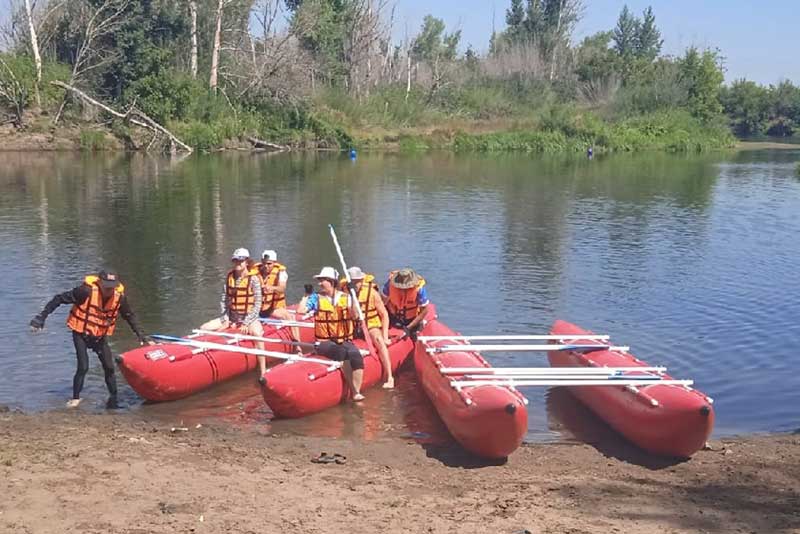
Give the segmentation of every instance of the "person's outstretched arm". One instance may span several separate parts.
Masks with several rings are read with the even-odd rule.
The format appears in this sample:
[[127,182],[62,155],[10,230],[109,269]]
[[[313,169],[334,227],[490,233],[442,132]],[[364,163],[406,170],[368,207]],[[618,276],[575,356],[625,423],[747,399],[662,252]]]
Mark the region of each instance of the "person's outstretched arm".
[[47,317],[62,304],[81,304],[87,300],[91,294],[91,289],[85,285],[81,285],[71,290],[54,296],[46,305],[43,310],[30,321],[31,328],[35,331],[43,329]]

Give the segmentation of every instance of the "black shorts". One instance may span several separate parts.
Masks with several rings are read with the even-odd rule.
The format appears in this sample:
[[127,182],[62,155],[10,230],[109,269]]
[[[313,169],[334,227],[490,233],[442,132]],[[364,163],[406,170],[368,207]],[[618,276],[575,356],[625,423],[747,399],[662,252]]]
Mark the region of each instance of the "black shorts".
[[336,361],[349,361],[353,370],[364,369],[364,361],[360,351],[353,342],[347,341],[340,344],[332,341],[322,341],[316,350],[316,353],[327,357]]

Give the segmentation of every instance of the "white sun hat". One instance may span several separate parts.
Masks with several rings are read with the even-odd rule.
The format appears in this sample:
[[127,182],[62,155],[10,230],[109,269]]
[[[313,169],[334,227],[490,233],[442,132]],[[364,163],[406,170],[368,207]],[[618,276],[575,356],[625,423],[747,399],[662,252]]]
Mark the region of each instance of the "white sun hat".
[[272,250],[264,250],[262,254],[262,259],[265,260],[272,261],[276,261],[277,259],[277,255],[276,251]]
[[314,278],[319,279],[330,279],[335,281],[339,279],[339,275],[335,268],[328,266],[324,266],[321,270],[319,274],[314,276]]

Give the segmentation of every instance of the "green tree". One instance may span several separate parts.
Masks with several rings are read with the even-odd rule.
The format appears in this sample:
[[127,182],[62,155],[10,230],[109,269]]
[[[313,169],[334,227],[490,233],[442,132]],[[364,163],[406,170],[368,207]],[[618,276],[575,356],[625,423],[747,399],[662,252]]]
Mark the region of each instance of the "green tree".
[[742,79],[733,82],[729,88],[724,89],[721,93],[721,100],[726,114],[730,117],[733,128],[736,134],[746,136],[757,135],[765,133],[769,116],[769,111],[768,91],[754,82]]
[[646,61],[651,62],[655,60],[660,53],[663,42],[660,32],[655,24],[655,17],[651,6],[644,11],[642,22],[638,26],[638,30],[636,34],[634,52],[637,57]]
[[781,136],[790,136],[794,134],[800,126],[800,89],[787,80],[783,80],[776,86],[771,86],[768,91],[769,95],[770,116],[767,131],[768,135]]
[[639,30],[640,22],[637,18],[633,16],[625,4],[618,18],[616,26],[613,31],[613,38],[614,48],[620,57],[627,58],[635,55],[637,47],[637,38]]
[[517,42],[524,38],[525,30],[525,9],[523,6],[523,0],[511,0],[511,6],[507,9],[505,18],[507,26],[506,34],[512,42]]
[[719,115],[723,109],[720,100],[720,92],[724,77],[722,66],[722,59],[718,51],[707,49],[700,53],[696,47],[690,47],[682,58],[678,59],[680,81],[685,85],[688,97],[687,105],[692,114],[704,121],[708,121]]

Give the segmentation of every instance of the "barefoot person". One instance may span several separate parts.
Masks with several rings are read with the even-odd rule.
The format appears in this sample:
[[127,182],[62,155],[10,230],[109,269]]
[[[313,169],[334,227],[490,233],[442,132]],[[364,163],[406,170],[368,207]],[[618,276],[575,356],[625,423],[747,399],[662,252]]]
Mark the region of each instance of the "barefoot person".
[[392,324],[403,328],[409,336],[415,339],[417,331],[421,328],[422,322],[427,315],[429,301],[425,285],[425,280],[411,268],[404,268],[390,273],[389,277],[383,288],[383,297]]
[[[221,316],[206,323],[201,326],[201,330],[223,330],[233,326],[241,333],[253,336],[263,337],[263,329],[258,316],[261,308],[262,296],[261,284],[257,271],[248,269],[249,251],[243,248],[235,249],[231,259],[232,267],[226,277],[220,302]],[[266,356],[257,356],[259,367],[259,382],[266,370]],[[263,350],[265,344],[261,341],[255,341],[256,348]]]
[[77,358],[77,368],[73,380],[73,398],[67,402],[67,407],[77,407],[81,401],[80,395],[89,366],[88,349],[94,350],[102,365],[109,396],[107,406],[114,409],[117,405],[117,389],[114,364],[111,350],[107,338],[114,333],[118,314],[127,321],[141,344],[152,343],[144,334],[130,305],[125,294],[125,290],[115,273],[101,271],[96,275],[89,275],[85,277],[83,284],[71,290],[54,296],[41,312],[30,321],[30,326],[35,333],[44,329],[46,317],[62,304],[72,304],[66,324],[71,330]]
[[314,278],[318,280],[319,291],[303,298],[298,306],[298,313],[314,312],[314,330],[316,338],[320,343],[316,349],[317,353],[333,360],[345,362],[342,369],[349,387],[353,393],[353,400],[358,402],[364,399],[361,390],[363,378],[364,361],[360,351],[353,342],[353,317],[357,317],[357,308],[349,295],[336,289],[338,277],[338,272],[332,267],[325,266]]
[[[358,266],[348,268],[348,273],[354,285],[370,336],[381,361],[386,379],[383,385],[384,390],[394,388],[394,380],[388,351],[388,347],[391,343],[389,336],[389,317],[373,275],[364,273]],[[347,290],[346,280],[342,280],[340,287],[343,291]],[[357,331],[360,331],[360,325],[357,324]]]

